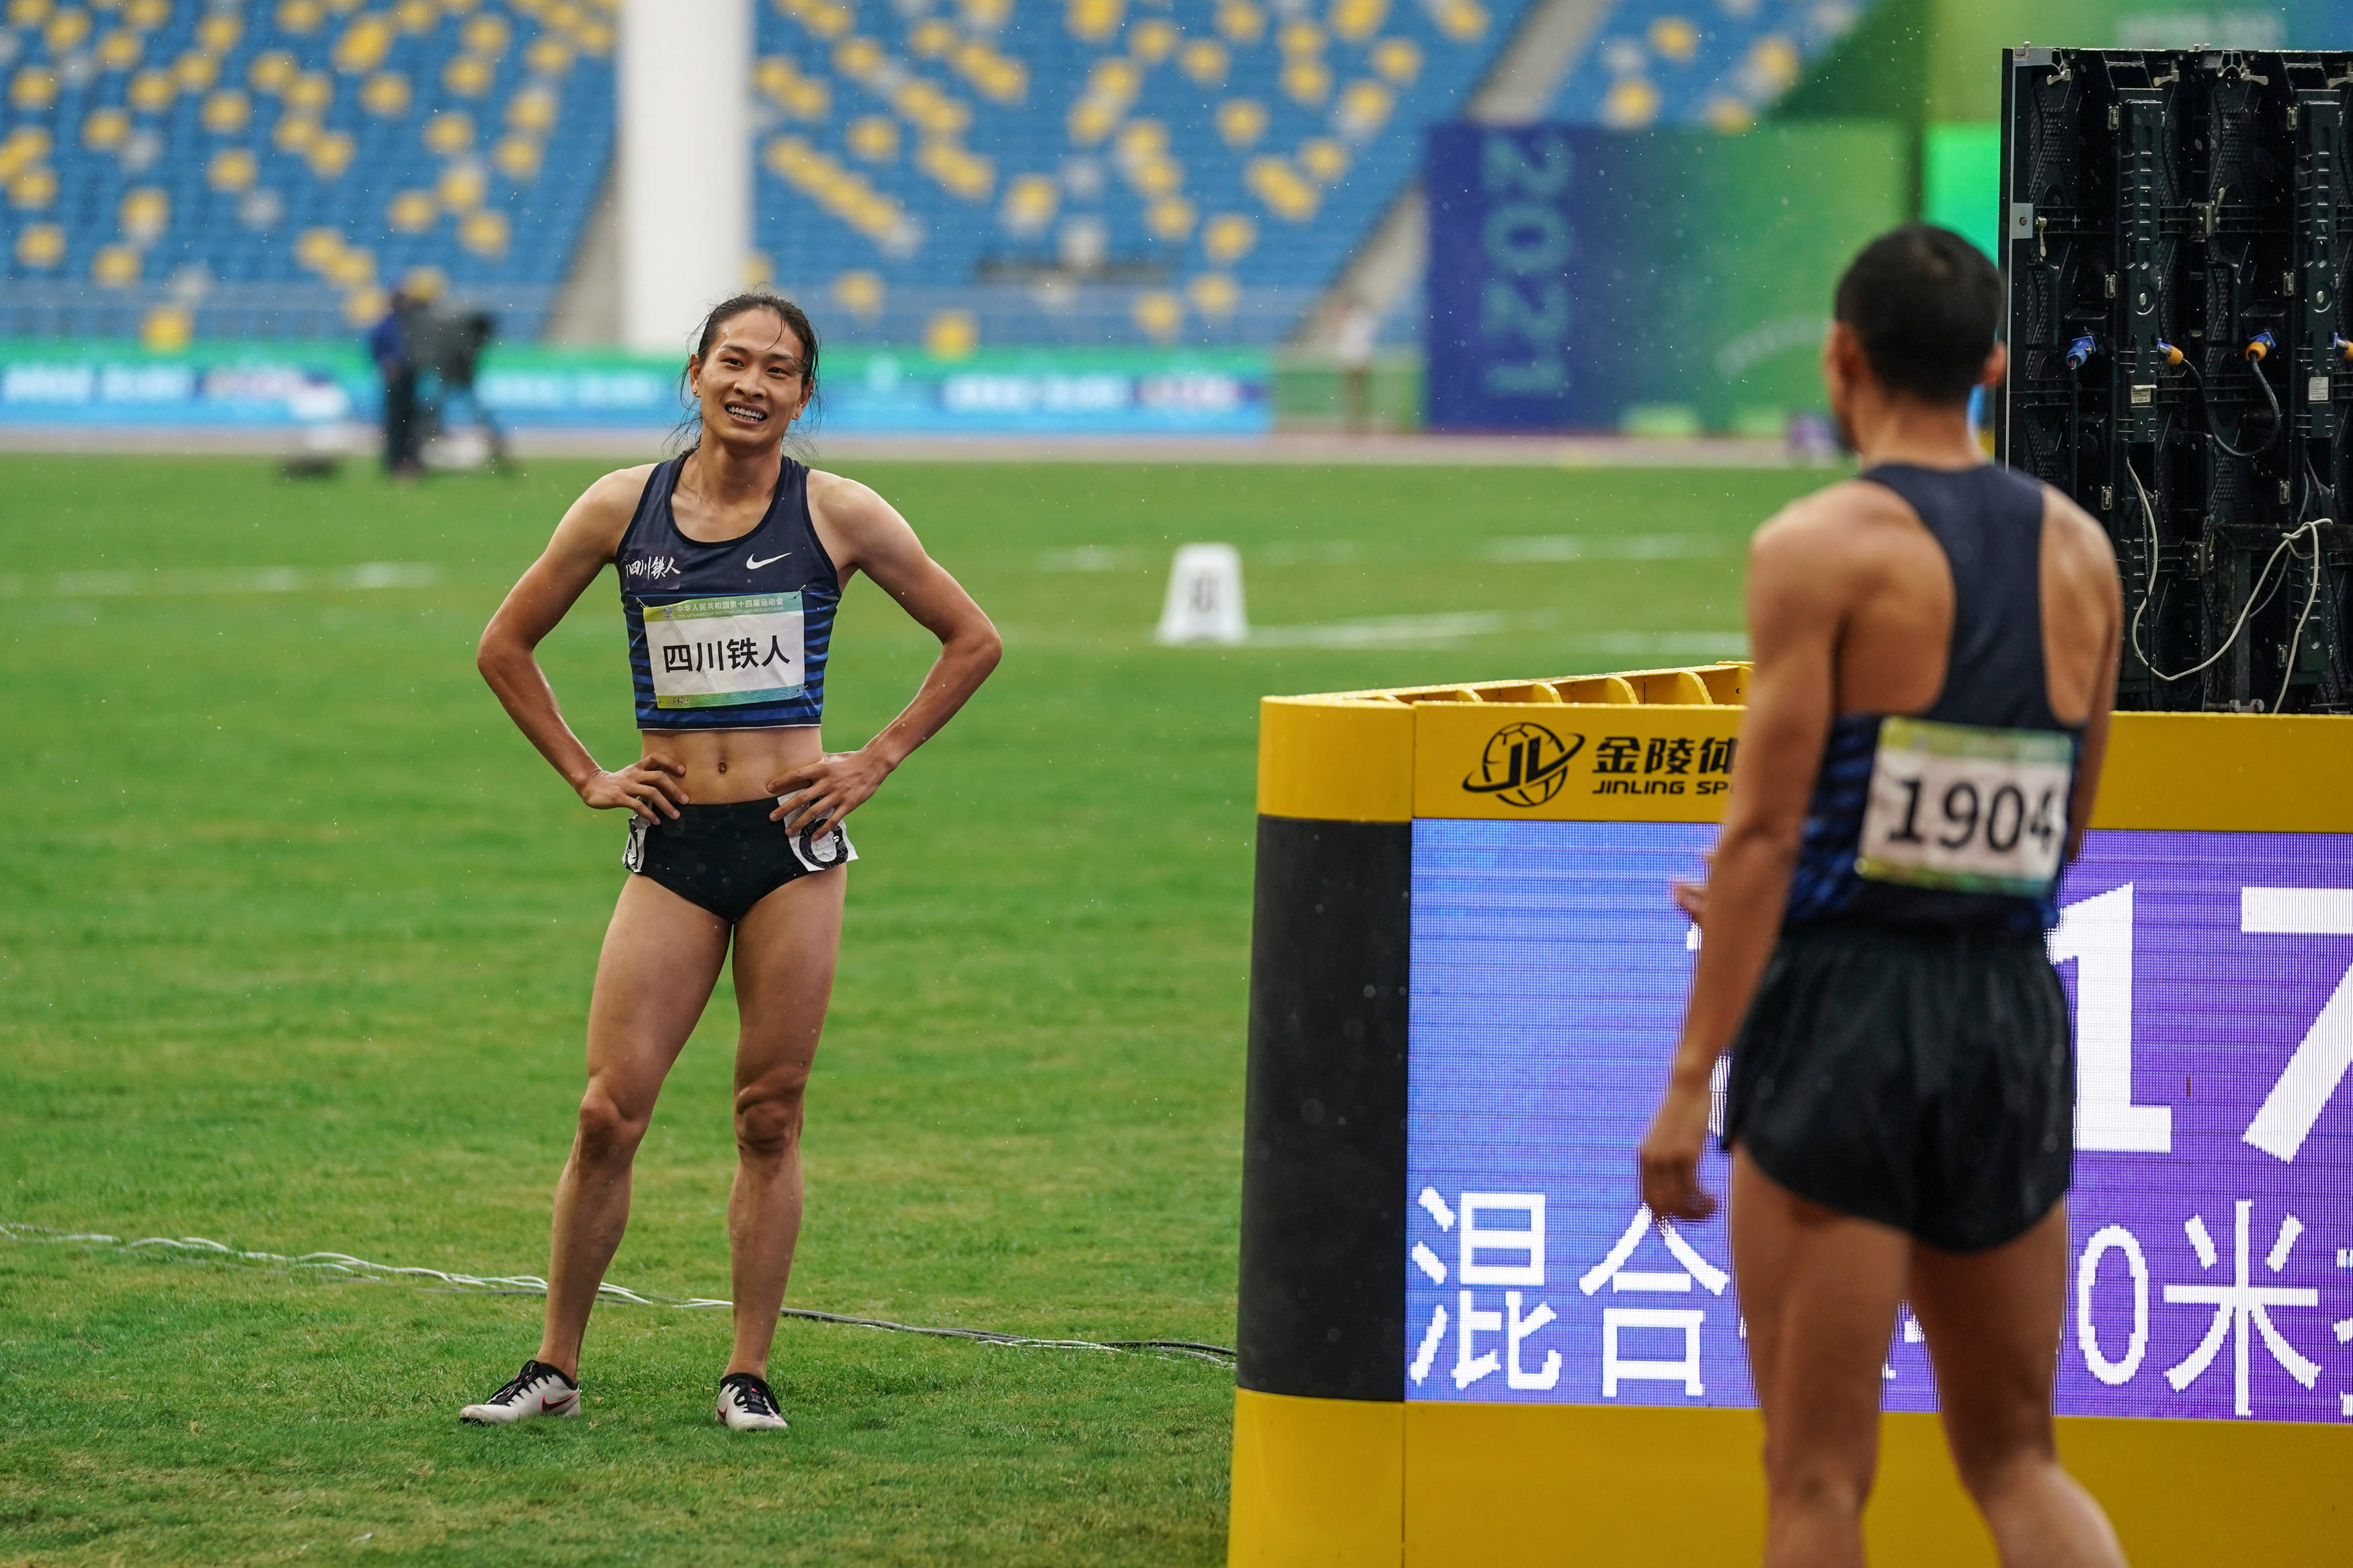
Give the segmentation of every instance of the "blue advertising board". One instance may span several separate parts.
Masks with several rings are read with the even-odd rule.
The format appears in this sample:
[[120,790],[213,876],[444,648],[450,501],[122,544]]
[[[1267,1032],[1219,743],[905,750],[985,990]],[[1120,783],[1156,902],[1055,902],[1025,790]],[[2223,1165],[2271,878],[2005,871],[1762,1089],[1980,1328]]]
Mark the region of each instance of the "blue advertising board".
[[[2070,1208],[2071,1259],[2055,1405],[2060,1415],[2308,1423],[2353,1423],[2353,837],[2329,834],[2094,830],[2063,885],[2062,921],[2049,940],[2073,1011],[2078,1068],[2077,1156]],[[1660,1228],[1640,1204],[1632,1158],[1664,1082],[1698,937],[1664,893],[1670,878],[1695,876],[1717,829],[1711,824],[1418,819],[1413,826],[1408,1183],[1407,1400],[1698,1406],[1753,1405],[1725,1219]],[[1917,1324],[1905,1312],[1888,1352],[1886,1408],[1934,1410],[1934,1386]],[[1726,1161],[1712,1149],[1702,1177],[1722,1194]]]

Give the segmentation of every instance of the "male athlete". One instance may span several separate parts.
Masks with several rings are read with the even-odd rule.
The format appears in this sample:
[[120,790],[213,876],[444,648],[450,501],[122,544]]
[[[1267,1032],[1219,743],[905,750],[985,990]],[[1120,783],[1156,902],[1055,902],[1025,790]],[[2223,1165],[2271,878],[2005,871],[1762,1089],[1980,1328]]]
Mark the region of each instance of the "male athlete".
[[1860,1518],[1875,1470],[1883,1363],[1899,1302],[1908,1299],[1927,1337],[1948,1445],[2008,1568],[2123,1563],[2107,1519],[2056,1461],[2051,1409],[2066,1268],[2074,1069],[2064,998],[2043,946],[2062,865],[2076,852],[2097,784],[2117,663],[2120,592],[2112,550],[2098,525],[2060,494],[1982,459],[1965,413],[1972,389],[2003,376],[2000,281],[1985,257],[1950,231],[1915,225],[1874,240],[1841,279],[1822,362],[1832,409],[1861,457],[1862,475],[1796,501],[1755,536],[1746,595],[1755,667],[1724,829],[1705,889],[1678,891],[1705,932],[1669,1085],[1640,1154],[1644,1199],[1658,1215],[1703,1219],[1715,1205],[1696,1184],[1715,1059],[1733,1050],[1723,1137],[1731,1153],[1731,1239],[1753,1374],[1767,1425],[1767,1568],[1845,1568],[1863,1563]]

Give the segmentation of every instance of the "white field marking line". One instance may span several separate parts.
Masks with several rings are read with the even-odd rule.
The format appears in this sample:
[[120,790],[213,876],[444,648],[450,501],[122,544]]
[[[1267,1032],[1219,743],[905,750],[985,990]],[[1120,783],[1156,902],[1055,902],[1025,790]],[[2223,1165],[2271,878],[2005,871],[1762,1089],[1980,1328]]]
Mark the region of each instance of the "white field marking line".
[[1488,540],[1482,552],[1482,560],[1498,563],[1534,563],[1586,561],[1638,561],[1683,559],[1730,552],[1736,542],[1705,535],[1660,533],[1616,535],[1565,535],[1504,537]]
[[233,595],[296,592],[315,588],[354,590],[432,587],[440,582],[443,569],[434,563],[368,563],[329,570],[295,567],[71,572],[41,580],[20,574],[0,574],[0,598],[44,596],[60,598],[111,597],[170,595]]
[[[321,1251],[294,1256],[240,1249],[202,1237],[125,1238],[97,1232],[60,1232],[48,1227],[0,1222],[0,1236],[11,1241],[36,1244],[80,1244],[132,1250],[156,1248],[203,1255],[224,1260],[258,1262],[366,1278],[409,1278],[437,1280],[449,1292],[544,1295],[548,1283],[537,1275],[476,1276],[420,1267],[380,1264],[342,1253]],[[955,1338],[1014,1348],[1077,1350],[1100,1352],[1145,1351],[1229,1365],[1236,1352],[1230,1348],[1188,1341],[1165,1340],[1098,1342],[1039,1339],[986,1330],[912,1325],[787,1307],[779,1315],[787,1318],[938,1337]],[[676,1298],[659,1292],[638,1291],[607,1281],[598,1285],[598,1299],[634,1305],[699,1310],[733,1309],[731,1300],[710,1298]]]
[[1555,624],[1558,616],[1551,611],[1516,616],[1500,612],[1456,612],[1413,616],[1397,616],[1341,622],[1254,628],[1249,639],[1251,646],[1282,647],[1360,647],[1393,644],[1419,644],[1445,641]]

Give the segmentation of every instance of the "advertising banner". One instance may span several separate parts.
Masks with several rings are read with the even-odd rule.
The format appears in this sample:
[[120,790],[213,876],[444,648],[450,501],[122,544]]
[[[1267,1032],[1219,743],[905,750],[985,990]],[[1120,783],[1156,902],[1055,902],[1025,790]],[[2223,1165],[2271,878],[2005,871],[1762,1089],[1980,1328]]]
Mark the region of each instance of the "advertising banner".
[[[1271,361],[1261,351],[987,350],[955,360],[889,350],[847,349],[823,354],[818,433],[1260,433],[1271,427]],[[0,426],[92,426],[310,427],[377,419],[383,395],[377,374],[355,345],[302,342],[197,345],[180,354],[153,354],[133,345],[19,341],[0,343]],[[678,390],[682,362],[603,352],[494,346],[484,354],[474,391],[493,417],[508,428],[662,428],[686,413]]]
[[[2304,1423],[2353,1422],[2353,837],[2337,834],[2095,830],[2063,883],[2062,921],[2048,941],[2073,1010],[2078,1089],[2069,1274],[2056,1404],[2060,1415]],[[1699,937],[1665,894],[1669,879],[1696,877],[1717,829],[1702,822],[1423,819],[1413,823],[1408,1145],[1407,1400],[1702,1406],[1754,1405],[1724,1220],[1660,1227],[1640,1204],[1633,1156],[1662,1088]],[[1917,1322],[1901,1313],[1884,1369],[1887,1409],[1934,1410],[1935,1389]],[[1727,1163],[1711,1148],[1703,1180],[1722,1194]]]
[[1899,129],[1880,123],[1831,121],[1766,127],[1736,138],[1692,129],[1621,133],[1588,126],[1440,124],[1429,132],[1428,412],[1431,428],[1451,430],[1729,430],[1779,435],[1791,413],[1822,406],[1816,360],[1836,276],[1864,242],[1908,215],[1910,160]]

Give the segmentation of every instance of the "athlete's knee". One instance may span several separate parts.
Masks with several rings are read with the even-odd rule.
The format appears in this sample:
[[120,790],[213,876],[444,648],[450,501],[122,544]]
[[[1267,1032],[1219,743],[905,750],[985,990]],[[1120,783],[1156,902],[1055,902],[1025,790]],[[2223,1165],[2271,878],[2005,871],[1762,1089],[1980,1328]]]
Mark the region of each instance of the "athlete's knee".
[[1769,1495],[1776,1510],[1834,1514],[1859,1518],[1872,1491],[1875,1464],[1873,1457],[1778,1451],[1768,1443],[1766,1468]]
[[2055,1445],[2048,1433],[2021,1433],[1972,1441],[1957,1435],[1950,1444],[1956,1469],[1964,1487],[1981,1508],[1998,1507],[2003,1500],[2024,1489],[2038,1485],[2059,1468]]
[[780,1081],[766,1080],[737,1091],[734,1113],[736,1138],[739,1149],[747,1158],[778,1159],[794,1148],[801,1133],[806,1079],[797,1078]]
[[576,1148],[581,1160],[594,1163],[626,1162],[631,1158],[646,1132],[650,1117],[626,1106],[603,1086],[593,1082],[580,1104]]

